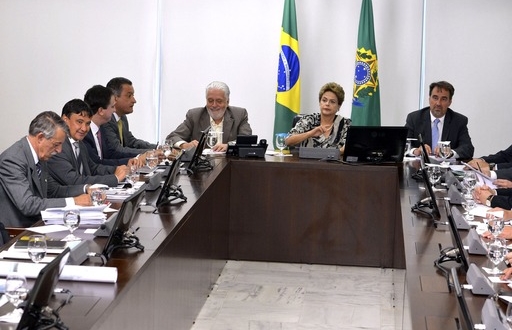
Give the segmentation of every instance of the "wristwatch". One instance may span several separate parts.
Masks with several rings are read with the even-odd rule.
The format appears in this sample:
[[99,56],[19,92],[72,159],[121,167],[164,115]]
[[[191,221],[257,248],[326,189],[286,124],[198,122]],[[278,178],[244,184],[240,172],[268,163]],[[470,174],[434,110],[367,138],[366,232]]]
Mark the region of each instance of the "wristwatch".
[[485,203],[486,206],[491,207],[491,202],[494,196],[495,195],[489,195],[486,200]]

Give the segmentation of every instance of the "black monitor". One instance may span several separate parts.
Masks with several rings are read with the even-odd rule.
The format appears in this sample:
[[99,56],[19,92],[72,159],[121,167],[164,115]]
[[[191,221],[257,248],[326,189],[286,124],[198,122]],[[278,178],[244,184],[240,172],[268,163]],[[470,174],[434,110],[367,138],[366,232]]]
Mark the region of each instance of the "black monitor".
[[385,163],[401,163],[403,160],[408,129],[402,126],[349,126],[345,144],[345,149],[343,157],[343,162],[354,163],[378,164]]
[[459,309],[459,315],[462,316],[463,322],[462,327],[458,327],[459,329],[470,330],[475,329],[474,326],[467,303],[464,296],[458,277],[456,267],[451,268],[451,272],[453,287],[454,287],[458,305]]
[[179,198],[186,202],[187,198],[183,193],[181,187],[177,183],[177,177],[179,173],[180,164],[181,160],[181,155],[173,161],[171,165],[167,176],[162,187],[159,195],[156,202],[156,206],[159,207],[170,203]]
[[431,162],[430,159],[429,155],[427,152],[425,144],[423,138],[421,134],[418,135],[418,140],[420,145],[422,157],[424,163],[427,164]]
[[208,128],[202,131],[200,139],[199,138],[198,144],[190,161],[187,168],[187,173],[192,174],[197,170],[208,170],[213,168],[209,160],[205,158],[202,154],[206,144],[208,132],[210,131],[210,126]]
[[454,251],[456,255],[455,257],[457,262],[461,263],[463,268],[466,273],[469,268],[469,264],[464,246],[454,218],[451,210],[451,206],[448,200],[445,200],[445,207],[449,225],[452,236],[453,243],[455,244],[456,250]]
[[419,170],[422,180],[424,183],[426,195],[426,198],[422,199],[412,206],[411,211],[420,213],[428,215],[435,220],[440,219],[440,212],[437,204],[436,197],[431,184],[429,180],[428,173],[428,167],[424,167]]
[[61,273],[69,257],[70,251],[68,246],[63,252],[58,255],[40,271],[33,287],[28,294],[27,300],[24,303],[24,311],[17,327],[18,330],[33,329],[39,328],[38,325],[43,319],[42,309],[49,305],[50,300],[57,284]]
[[128,234],[133,220],[138,210],[139,205],[145,194],[145,185],[143,185],[135,192],[130,196],[124,200],[120,209],[116,215],[115,213],[115,221],[110,232],[103,250],[102,254],[108,259],[113,251],[119,248],[124,248],[135,247],[143,251],[143,246],[139,244],[138,239],[132,234]]

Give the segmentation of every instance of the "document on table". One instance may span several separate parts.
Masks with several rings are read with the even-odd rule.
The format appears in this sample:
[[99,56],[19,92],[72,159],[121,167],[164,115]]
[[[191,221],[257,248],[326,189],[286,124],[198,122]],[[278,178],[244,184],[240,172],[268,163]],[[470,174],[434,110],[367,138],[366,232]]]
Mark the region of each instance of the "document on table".
[[[105,266],[101,267],[89,266],[65,265],[61,274],[58,280],[71,281],[100,282],[107,283],[115,283],[117,280],[118,272],[116,267],[109,267]],[[40,264],[21,262],[20,263],[9,261],[0,261],[0,276],[4,276],[4,277],[16,267],[18,272],[24,275],[25,277],[35,279],[38,275],[41,269],[46,265]]]

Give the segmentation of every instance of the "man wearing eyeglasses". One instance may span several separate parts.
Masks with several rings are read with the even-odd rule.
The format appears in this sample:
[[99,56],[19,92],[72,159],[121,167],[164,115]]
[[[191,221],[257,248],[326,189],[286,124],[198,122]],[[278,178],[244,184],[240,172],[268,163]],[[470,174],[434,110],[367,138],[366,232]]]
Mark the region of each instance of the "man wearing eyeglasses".
[[58,184],[48,173],[47,162],[51,157],[61,152],[63,143],[67,136],[67,127],[63,120],[54,112],[49,111],[41,113],[33,119],[29,127],[29,134],[13,144],[0,155],[0,230],[4,244],[7,237],[4,227],[29,227],[40,219],[40,211],[54,207],[64,207],[68,205],[91,205],[91,199],[87,193],[87,186],[82,184],[78,185],[64,186]]

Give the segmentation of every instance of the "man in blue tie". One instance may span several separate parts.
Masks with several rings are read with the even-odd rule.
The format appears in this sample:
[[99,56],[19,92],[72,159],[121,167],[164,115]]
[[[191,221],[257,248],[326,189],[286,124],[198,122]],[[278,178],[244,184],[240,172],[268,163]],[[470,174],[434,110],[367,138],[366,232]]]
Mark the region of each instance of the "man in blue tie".
[[[474,150],[467,126],[468,122],[467,117],[450,109],[454,92],[454,87],[449,83],[445,81],[441,81],[430,84],[429,89],[429,106],[408,114],[405,125],[408,129],[408,138],[418,138],[420,133],[424,141],[427,152],[434,155],[439,156],[438,141],[449,141],[452,149],[452,154],[447,158],[469,159],[473,158]],[[416,144],[410,153],[416,156],[421,155],[421,151]]]

